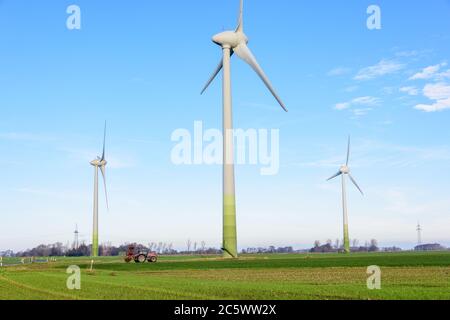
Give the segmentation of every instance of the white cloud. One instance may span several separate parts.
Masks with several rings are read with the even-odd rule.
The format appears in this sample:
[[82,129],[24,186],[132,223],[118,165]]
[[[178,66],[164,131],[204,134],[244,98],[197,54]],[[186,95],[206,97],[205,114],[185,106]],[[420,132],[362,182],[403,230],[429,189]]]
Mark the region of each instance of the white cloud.
[[[386,143],[381,141],[360,139],[358,140],[352,140],[352,166],[355,168],[371,168],[375,167],[392,168],[415,168],[428,165],[432,162],[438,162],[449,163],[450,159],[450,148],[447,146],[432,146],[420,147],[408,145],[402,145]],[[334,149],[321,150],[312,154],[321,154],[320,159],[309,159],[309,161],[295,163],[295,165],[306,167],[317,167],[321,168],[338,167],[342,162],[344,155],[340,155],[341,150],[337,149],[338,155],[335,154],[336,150]]]
[[361,69],[358,73],[354,78],[356,80],[369,80],[386,75],[395,73],[401,70],[406,66],[405,65],[392,60],[382,59],[378,64]]
[[450,69],[449,69],[444,72],[439,74],[438,77],[443,78],[450,78]]
[[407,86],[399,89],[399,91],[403,93],[407,93],[409,95],[413,96],[417,96],[419,93],[419,89],[413,86]]
[[353,92],[359,89],[359,87],[357,86],[350,86],[346,88],[343,90],[346,92]]
[[374,109],[370,108],[355,108],[357,109],[353,109],[352,111],[355,117],[360,117],[365,115]]
[[349,103],[338,103],[337,105],[336,103],[335,109],[338,110],[344,110],[350,108],[351,104]]
[[447,85],[443,83],[440,83],[436,84],[429,84],[425,86],[424,91],[424,95],[430,99],[434,100],[438,100],[445,99],[449,97],[450,97],[450,85]]
[[357,107],[359,106],[361,108],[355,108],[351,110],[353,114],[357,117],[365,115],[373,109],[372,107],[374,107],[380,104],[381,100],[378,98],[370,96],[365,96],[361,97],[355,98],[353,100],[346,102],[336,104],[334,108],[336,110],[342,111],[343,110],[349,109],[353,107]]
[[378,98],[370,96],[363,96],[365,97],[361,97],[353,99],[352,102],[353,104],[371,106],[375,106],[379,104],[381,100]]
[[351,72],[351,69],[343,67],[338,67],[331,70],[326,74],[329,76],[341,76],[347,74]]
[[435,84],[427,84],[423,91],[424,96],[431,100],[435,101],[431,104],[419,104],[415,106],[415,109],[420,110],[427,112],[432,112],[441,111],[446,109],[450,109],[450,85],[443,83],[439,83]]
[[419,51],[415,50],[411,50],[409,51],[404,51],[398,52],[397,51],[396,56],[401,57],[414,57],[419,55],[420,53]]
[[439,77],[441,75],[437,72],[439,72],[441,68],[447,65],[448,64],[444,62],[442,63],[424,68],[421,72],[415,74],[408,79],[411,80],[424,80],[433,78],[437,76]]

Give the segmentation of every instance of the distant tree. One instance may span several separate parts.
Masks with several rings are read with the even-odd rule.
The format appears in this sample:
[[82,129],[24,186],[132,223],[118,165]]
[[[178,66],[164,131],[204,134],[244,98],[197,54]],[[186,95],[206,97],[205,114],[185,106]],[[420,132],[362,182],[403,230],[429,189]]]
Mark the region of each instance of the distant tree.
[[328,253],[333,252],[335,251],[330,243],[328,243],[322,246],[316,246],[310,250],[310,252],[315,253]]
[[203,241],[201,243],[201,252],[204,254],[205,253],[206,243],[207,242]]
[[314,247],[316,248],[320,247],[321,243],[319,240],[316,240],[314,243]]
[[336,239],[335,242],[335,249],[339,249],[340,247],[340,239]]
[[189,254],[191,251],[191,247],[192,243],[190,239],[188,239],[187,242],[187,253]]
[[374,252],[379,251],[378,245],[378,241],[376,239],[372,239],[370,242],[370,245],[368,249],[370,252]]

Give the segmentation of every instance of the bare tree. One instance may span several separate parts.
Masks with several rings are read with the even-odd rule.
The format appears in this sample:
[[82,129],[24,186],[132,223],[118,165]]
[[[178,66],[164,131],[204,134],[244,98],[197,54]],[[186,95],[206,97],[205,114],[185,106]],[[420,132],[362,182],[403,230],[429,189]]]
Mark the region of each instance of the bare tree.
[[340,249],[340,239],[336,239],[335,242],[335,247],[336,249]]
[[320,247],[321,244],[319,240],[316,240],[314,243],[314,247],[316,248]]
[[353,247],[355,247],[355,248],[359,246],[359,240],[357,239],[353,239]]
[[188,239],[187,242],[187,252],[190,253],[192,243],[190,239]]
[[378,241],[375,239],[371,239],[370,244],[369,252],[370,251],[379,251],[378,245]]
[[207,242],[203,241],[201,243],[201,250],[204,255],[206,248],[206,243]]
[[197,242],[194,242],[194,245],[193,250],[195,254],[197,251]]
[[160,253],[161,253],[162,245],[163,245],[162,242],[160,242],[158,243],[157,252]]

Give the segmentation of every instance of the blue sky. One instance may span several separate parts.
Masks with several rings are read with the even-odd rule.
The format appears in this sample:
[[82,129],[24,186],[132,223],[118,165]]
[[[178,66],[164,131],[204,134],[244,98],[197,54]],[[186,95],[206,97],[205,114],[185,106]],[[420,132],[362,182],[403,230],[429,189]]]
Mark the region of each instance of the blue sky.
[[[101,152],[103,121],[108,120],[108,182],[111,208],[108,213],[102,205],[100,213],[100,241],[173,242],[175,247],[184,249],[187,238],[219,248],[221,241],[221,166],[174,166],[169,158],[174,144],[170,138],[173,131],[180,128],[193,129],[194,121],[203,121],[205,128],[221,128],[221,82],[216,80],[203,97],[199,92],[220,58],[220,49],[211,42],[211,36],[223,30],[235,29],[238,1],[175,0],[159,1],[46,1],[2,0],[0,4],[0,250],[11,248],[18,250],[44,243],[72,241],[74,225],[78,223],[83,241],[91,242],[93,169],[88,163]],[[339,182],[324,182],[344,162],[347,136],[351,134],[353,141],[351,167],[366,196],[362,198],[353,187],[349,192],[350,237],[363,241],[375,238],[383,245],[414,246],[416,239],[415,228],[418,220],[422,223],[424,241],[450,245],[450,47],[450,1],[349,1],[247,0],[245,6],[245,24],[250,46],[290,111],[285,114],[250,68],[234,57],[232,65],[235,128],[279,129],[281,138],[280,154],[281,168],[278,176],[261,176],[256,166],[240,166],[236,168],[239,246],[292,245],[298,248],[309,248],[314,241],[341,238],[342,222]],[[382,30],[367,30],[367,6],[379,4],[382,14]],[[66,29],[67,7],[72,4],[81,7],[81,30]]]

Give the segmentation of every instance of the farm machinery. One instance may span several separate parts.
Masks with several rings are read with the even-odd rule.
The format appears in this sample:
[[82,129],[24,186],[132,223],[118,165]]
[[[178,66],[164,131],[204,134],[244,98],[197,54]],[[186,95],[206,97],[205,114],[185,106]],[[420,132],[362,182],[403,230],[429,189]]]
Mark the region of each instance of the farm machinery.
[[126,263],[129,263],[134,260],[136,264],[137,263],[143,263],[147,262],[152,263],[156,263],[158,258],[157,253],[155,252],[151,252],[137,251],[135,247],[136,246],[129,246],[128,249],[127,253],[124,259]]

